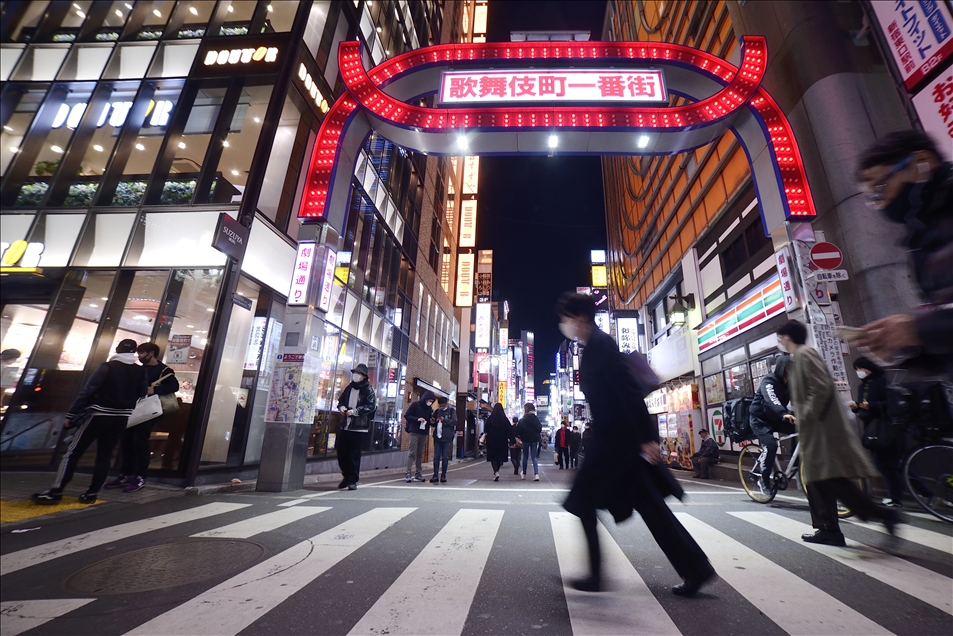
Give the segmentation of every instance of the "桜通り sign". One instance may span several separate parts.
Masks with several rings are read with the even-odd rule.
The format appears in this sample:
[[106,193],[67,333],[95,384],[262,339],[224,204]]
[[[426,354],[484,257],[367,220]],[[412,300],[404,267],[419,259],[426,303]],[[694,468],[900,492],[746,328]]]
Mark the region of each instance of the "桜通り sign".
[[661,70],[645,70],[589,69],[560,71],[540,70],[493,71],[452,71],[443,73],[439,95],[441,104],[497,103],[502,102],[660,102],[668,99]]

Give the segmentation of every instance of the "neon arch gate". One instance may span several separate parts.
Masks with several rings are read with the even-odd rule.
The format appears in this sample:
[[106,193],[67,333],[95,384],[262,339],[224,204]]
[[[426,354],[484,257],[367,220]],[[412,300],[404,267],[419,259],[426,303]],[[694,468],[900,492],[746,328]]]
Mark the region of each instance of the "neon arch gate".
[[[303,222],[323,220],[340,232],[346,220],[352,176],[361,147],[372,129],[396,144],[418,152],[437,155],[552,154],[548,138],[557,134],[559,154],[630,155],[680,153],[714,142],[729,128],[737,136],[748,157],[766,234],[789,220],[808,221],[817,216],[798,147],[787,118],[761,85],[768,57],[764,37],[746,36],[742,40],[740,67],[701,50],[669,43],[627,42],[569,42],[453,44],[421,48],[386,61],[369,71],[365,70],[359,42],[343,42],[339,49],[339,67],[347,90],[328,111],[315,143],[298,215]],[[439,90],[444,70],[582,70],[609,67],[615,72],[662,69],[667,90],[692,102],[679,107],[652,107],[532,104],[520,106],[427,108],[412,103]],[[461,134],[467,138],[466,150],[457,143]]]

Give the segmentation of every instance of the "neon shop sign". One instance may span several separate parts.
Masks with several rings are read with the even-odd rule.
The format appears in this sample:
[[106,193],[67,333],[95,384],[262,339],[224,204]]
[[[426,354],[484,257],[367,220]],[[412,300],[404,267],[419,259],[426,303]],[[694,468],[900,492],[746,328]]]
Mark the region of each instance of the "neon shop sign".
[[19,271],[32,271],[37,267],[45,248],[44,242],[28,242],[24,240],[17,240],[12,243],[0,242],[0,270],[4,273]]
[[[105,103],[95,127],[100,128],[107,123],[113,127],[120,127],[124,124],[133,105],[133,101],[118,101]],[[87,107],[87,103],[80,102],[73,104],[61,104],[53,121],[52,128],[57,129],[65,125],[67,128],[74,129],[78,126]],[[167,125],[174,103],[169,100],[151,100],[146,114],[148,126],[159,127]]]
[[251,48],[224,50],[219,51],[213,50],[207,52],[204,61],[204,66],[247,64],[250,62],[260,62],[271,63],[276,62],[279,49],[276,47],[270,47],[260,46],[256,48]]

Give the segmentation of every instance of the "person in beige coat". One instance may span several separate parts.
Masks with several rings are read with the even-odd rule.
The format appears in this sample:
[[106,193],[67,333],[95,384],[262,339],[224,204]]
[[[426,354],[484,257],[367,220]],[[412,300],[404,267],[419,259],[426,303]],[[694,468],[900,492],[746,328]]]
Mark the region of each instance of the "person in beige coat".
[[847,545],[839,526],[836,506],[838,499],[862,520],[879,519],[892,535],[899,518],[895,511],[877,506],[852,480],[860,478],[877,478],[879,474],[861,445],[859,437],[849,422],[836,390],[833,379],[824,361],[816,350],[806,345],[807,329],[801,322],[789,321],[777,331],[779,348],[793,355],[790,372],[791,400],[793,404],[802,455],[800,473],[806,490],[815,533],[802,535],[804,542],[841,546]]

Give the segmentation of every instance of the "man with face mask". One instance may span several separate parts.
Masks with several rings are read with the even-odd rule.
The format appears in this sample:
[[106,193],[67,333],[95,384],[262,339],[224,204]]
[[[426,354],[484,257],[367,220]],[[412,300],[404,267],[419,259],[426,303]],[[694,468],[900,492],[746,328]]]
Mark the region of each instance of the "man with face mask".
[[867,191],[870,206],[878,209],[892,222],[905,225],[907,230],[903,245],[910,251],[913,271],[925,305],[914,312],[889,316],[865,325],[866,336],[856,342],[884,362],[904,361],[903,366],[916,372],[953,378],[953,164],[942,160],[931,138],[921,131],[908,130],[892,133],[879,140],[862,155],[857,176]]
[[362,363],[351,370],[351,382],[341,393],[337,405],[344,418],[338,429],[336,440],[336,448],[338,461],[343,477],[337,488],[355,490],[359,480],[362,448],[364,436],[370,429],[371,422],[376,410],[377,404],[375,391],[368,381],[368,367]]
[[409,483],[415,480],[419,482],[425,482],[422,472],[422,458],[427,442],[427,433],[433,413],[433,406],[436,397],[431,391],[424,391],[419,400],[413,403],[407,410],[404,416],[405,422],[405,431],[409,434],[410,442],[409,446],[405,482]]

